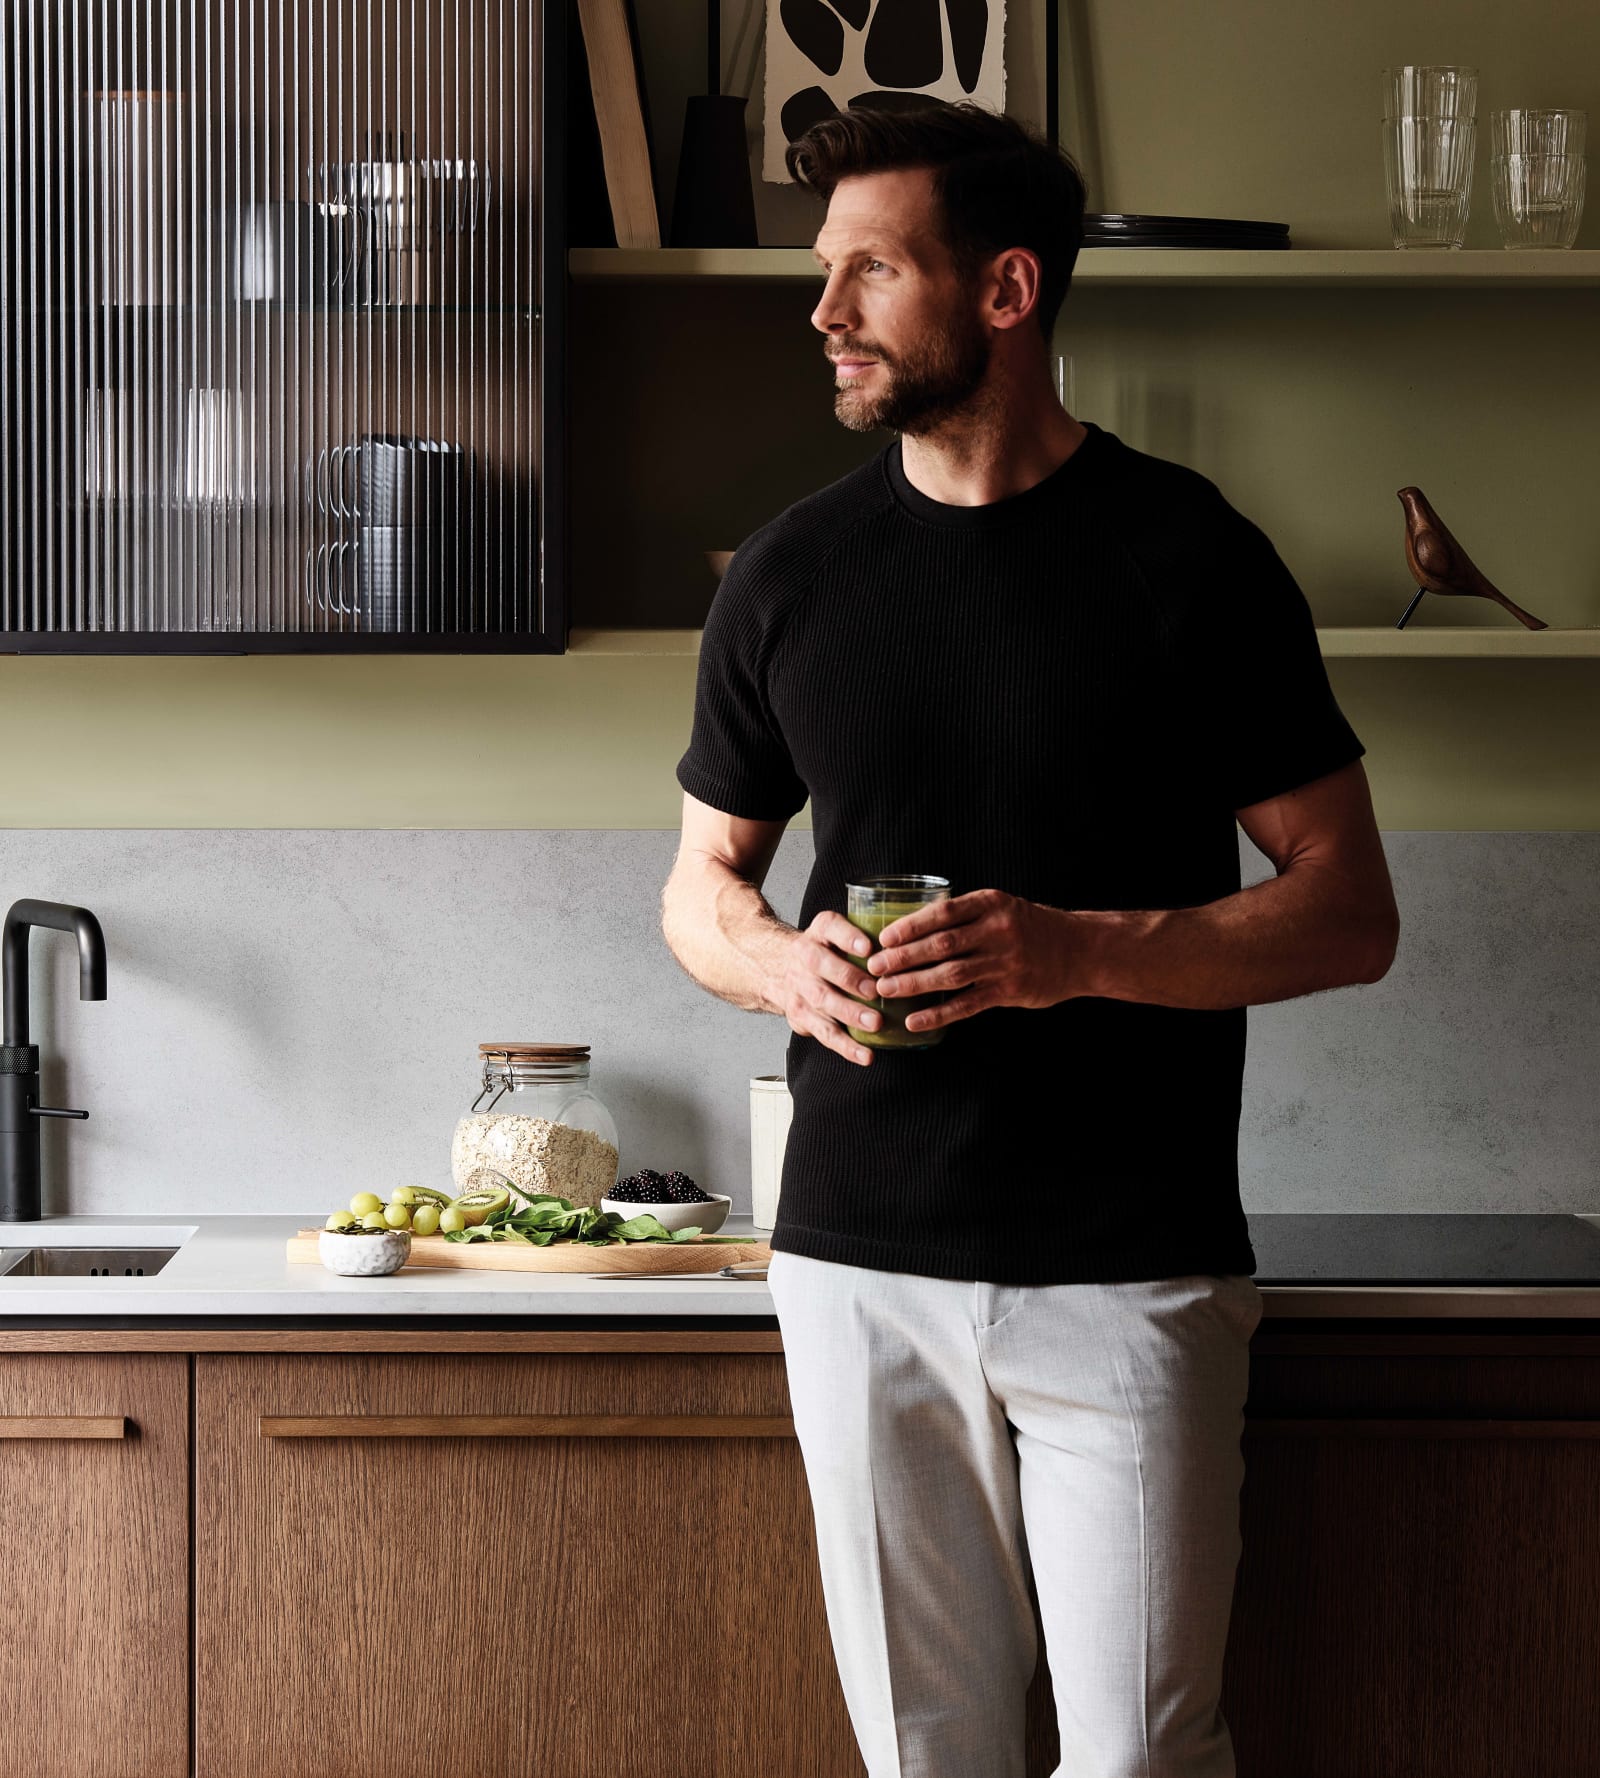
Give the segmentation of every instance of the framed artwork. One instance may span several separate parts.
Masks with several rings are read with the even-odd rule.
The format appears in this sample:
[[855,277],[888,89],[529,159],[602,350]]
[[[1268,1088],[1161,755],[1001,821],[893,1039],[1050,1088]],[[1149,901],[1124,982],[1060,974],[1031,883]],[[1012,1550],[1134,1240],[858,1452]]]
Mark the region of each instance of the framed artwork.
[[974,101],[998,112],[1005,109],[1005,0],[767,0],[765,115],[763,179],[788,184],[784,156],[788,144],[818,119],[864,102],[883,108],[914,105],[930,98]]

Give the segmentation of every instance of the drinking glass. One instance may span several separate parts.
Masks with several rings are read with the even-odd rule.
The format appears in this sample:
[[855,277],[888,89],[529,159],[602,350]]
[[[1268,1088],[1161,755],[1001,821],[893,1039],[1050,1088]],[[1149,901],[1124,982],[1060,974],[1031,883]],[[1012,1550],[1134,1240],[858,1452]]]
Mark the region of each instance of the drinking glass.
[[[846,884],[847,919],[873,939],[876,951],[878,935],[892,922],[926,905],[947,900],[951,892],[948,878],[923,875],[865,877],[860,883]],[[942,1041],[944,1030],[908,1031],[905,1024],[907,1014],[938,1004],[946,997],[942,992],[884,1000],[880,997],[857,1002],[880,1013],[880,1028],[873,1032],[847,1026],[855,1040],[871,1048],[912,1049],[931,1047]]]
[[1475,118],[1478,78],[1476,66],[1424,64],[1398,66],[1383,70],[1385,117],[1433,117],[1471,121]]
[[138,421],[139,408],[131,389],[103,386],[83,391],[83,492],[90,501],[122,500],[140,491],[142,480],[136,468],[136,447],[144,435]]
[[1580,109],[1558,108],[1527,109],[1509,108],[1490,112],[1490,153],[1495,156],[1527,154],[1583,157],[1586,146],[1586,112]]
[[1439,65],[1408,65],[1383,71],[1385,108],[1383,134],[1387,191],[1393,242],[1396,248],[1461,248],[1470,204],[1475,142],[1476,68]]
[[1572,247],[1581,220],[1586,182],[1585,142],[1587,113],[1577,109],[1501,109],[1490,113],[1491,189],[1494,211],[1504,247],[1511,249],[1552,249]]
[[189,387],[184,394],[182,493],[186,503],[201,506],[234,505],[250,499],[255,483],[252,434],[246,424],[242,394],[230,388]]

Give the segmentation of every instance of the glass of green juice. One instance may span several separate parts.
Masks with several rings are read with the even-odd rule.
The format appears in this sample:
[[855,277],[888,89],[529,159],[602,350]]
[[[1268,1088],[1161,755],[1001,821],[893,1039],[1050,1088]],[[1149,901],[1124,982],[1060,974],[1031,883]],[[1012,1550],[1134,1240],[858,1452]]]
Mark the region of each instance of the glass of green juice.
[[[850,922],[873,938],[875,951],[879,934],[893,922],[929,904],[949,899],[951,883],[946,878],[924,875],[893,875],[866,878],[846,885],[847,902],[846,915]],[[875,1032],[847,1026],[852,1037],[867,1047],[890,1049],[917,1049],[931,1047],[942,1041],[943,1030],[908,1031],[904,1023],[908,1014],[940,1003],[946,995],[938,992],[883,1000],[850,998],[880,1013],[881,1023]]]

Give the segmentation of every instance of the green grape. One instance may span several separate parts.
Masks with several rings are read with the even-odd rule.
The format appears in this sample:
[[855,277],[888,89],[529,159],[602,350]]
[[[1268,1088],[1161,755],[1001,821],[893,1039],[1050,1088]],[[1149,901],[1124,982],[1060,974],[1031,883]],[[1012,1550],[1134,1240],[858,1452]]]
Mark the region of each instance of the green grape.
[[421,1236],[432,1235],[438,1231],[441,1217],[440,1207],[431,1203],[424,1203],[416,1207],[412,1213],[411,1226],[414,1233]]
[[336,1210],[327,1219],[325,1227],[331,1230],[339,1230],[347,1228],[353,1225],[356,1219],[354,1215],[348,1210]]
[[466,1227],[466,1217],[460,1208],[452,1203],[440,1212],[439,1227],[441,1232],[447,1233],[460,1231]]
[[349,1207],[352,1213],[358,1217],[363,1217],[369,1213],[383,1210],[382,1199],[372,1192],[357,1193],[351,1200]]
[[362,1215],[360,1219],[361,1226],[365,1229],[382,1232],[388,1228],[384,1212],[380,1210],[372,1210]]
[[411,1222],[411,1211],[407,1205],[397,1202],[391,1202],[383,1213],[383,1219],[389,1228],[397,1230],[408,1228]]
[[409,1207],[414,1206],[417,1201],[417,1195],[413,1187],[407,1186],[401,1186],[393,1191],[390,1198],[390,1204]]

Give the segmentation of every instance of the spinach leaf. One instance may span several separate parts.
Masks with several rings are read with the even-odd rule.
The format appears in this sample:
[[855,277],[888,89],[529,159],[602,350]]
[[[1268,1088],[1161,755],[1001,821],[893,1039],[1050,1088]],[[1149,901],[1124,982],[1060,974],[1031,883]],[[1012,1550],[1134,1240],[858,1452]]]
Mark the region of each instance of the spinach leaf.
[[479,1224],[445,1234],[444,1239],[454,1243],[495,1242],[546,1246],[557,1241],[596,1246],[649,1242],[738,1242],[742,1237],[704,1237],[698,1224],[669,1232],[652,1212],[642,1212],[630,1218],[592,1206],[577,1206],[554,1194],[530,1194],[522,1205],[497,1212]]

